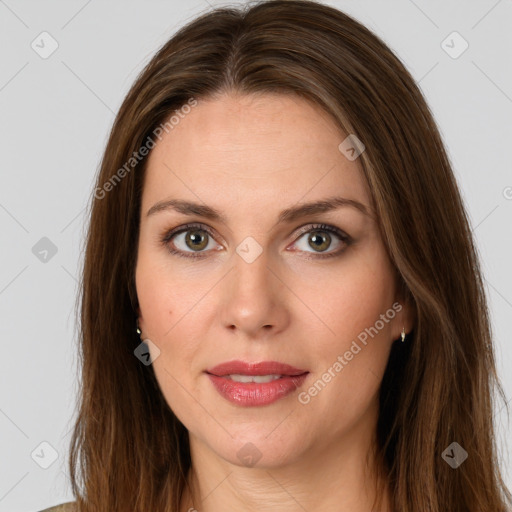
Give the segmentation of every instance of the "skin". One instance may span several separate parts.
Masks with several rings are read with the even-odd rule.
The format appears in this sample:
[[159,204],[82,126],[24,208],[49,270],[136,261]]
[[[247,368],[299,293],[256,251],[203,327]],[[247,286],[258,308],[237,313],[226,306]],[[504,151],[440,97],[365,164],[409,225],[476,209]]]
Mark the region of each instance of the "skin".
[[[393,270],[375,220],[350,207],[305,217],[288,224],[276,225],[281,209],[337,195],[356,200],[371,208],[371,197],[358,160],[349,161],[337,147],[347,137],[319,107],[293,95],[240,96],[233,93],[202,101],[156,144],[149,156],[142,198],[140,232],[135,282],[139,300],[139,325],[144,339],[149,338],[161,351],[152,364],[167,404],[189,431],[193,469],[188,478],[193,490],[182,499],[181,511],[194,507],[201,512],[225,510],[369,512],[373,502],[375,481],[373,458],[367,459],[378,419],[378,392],[393,341],[412,328],[410,311],[398,296]],[[265,406],[245,407],[233,404],[219,395],[204,371],[215,364],[235,359],[284,362],[310,372],[303,386],[283,399]],[[298,393],[310,388],[351,346],[361,332],[373,325],[397,301],[403,308],[379,330],[328,384],[306,404],[298,402]],[[146,217],[146,213],[156,202],[174,197],[214,206],[228,218],[226,225],[196,215],[188,216],[170,209]],[[353,239],[349,245],[330,232],[331,242],[317,249],[308,233],[297,234],[298,228],[317,223],[337,227]],[[196,250],[180,233],[165,245],[161,240],[167,231],[189,223],[203,223],[213,231],[213,237],[192,227],[188,234],[204,235],[209,243]],[[254,237],[263,252],[249,264],[235,250],[247,236]],[[256,446],[262,457],[250,468],[236,454],[248,442]],[[173,246],[190,255],[201,251],[204,258],[183,258],[168,251]],[[339,251],[337,256],[323,259],[317,255]],[[381,511],[389,510],[388,491]]]

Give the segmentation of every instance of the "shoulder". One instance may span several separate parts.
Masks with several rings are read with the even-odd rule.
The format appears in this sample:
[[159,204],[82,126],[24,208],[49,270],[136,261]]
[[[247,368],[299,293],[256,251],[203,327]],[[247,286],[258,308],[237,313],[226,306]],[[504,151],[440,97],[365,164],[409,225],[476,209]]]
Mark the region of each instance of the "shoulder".
[[51,507],[40,511],[41,512],[75,512],[76,510],[75,502],[67,502],[62,504],[54,506]]

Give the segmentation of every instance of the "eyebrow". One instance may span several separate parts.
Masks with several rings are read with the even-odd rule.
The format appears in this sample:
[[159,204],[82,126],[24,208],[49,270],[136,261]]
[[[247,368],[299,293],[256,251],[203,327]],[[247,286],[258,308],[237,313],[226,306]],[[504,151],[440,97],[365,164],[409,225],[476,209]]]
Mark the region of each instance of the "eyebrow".
[[[341,197],[331,197],[319,201],[304,203],[286,209],[281,211],[278,217],[278,223],[289,223],[306,216],[332,211],[342,207],[352,207],[368,217],[373,218],[372,212],[363,204],[355,200]],[[206,205],[184,200],[174,199],[170,199],[155,203],[148,211],[146,215],[148,217],[162,211],[173,210],[186,215],[197,215],[223,224],[227,224],[227,219],[221,212],[214,208]]]

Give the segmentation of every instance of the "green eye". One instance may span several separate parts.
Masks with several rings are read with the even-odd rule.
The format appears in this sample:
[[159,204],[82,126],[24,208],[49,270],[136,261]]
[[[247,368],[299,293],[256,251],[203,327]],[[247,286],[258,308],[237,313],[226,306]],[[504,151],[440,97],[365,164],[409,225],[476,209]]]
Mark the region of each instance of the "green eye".
[[[208,250],[212,250],[215,246],[213,234],[209,228],[202,224],[191,224],[176,228],[165,234],[162,240],[163,245],[167,248],[170,253],[181,257],[190,258],[205,258],[211,241],[211,246]],[[308,253],[320,258],[335,256],[342,252],[345,246],[349,245],[352,241],[350,237],[342,231],[336,227],[323,224],[308,225],[300,229],[298,240],[294,243],[295,246],[306,235],[308,235],[306,243],[299,251]],[[333,239],[337,240],[336,247],[342,248],[327,252],[333,243]],[[313,249],[312,252],[307,249]]]

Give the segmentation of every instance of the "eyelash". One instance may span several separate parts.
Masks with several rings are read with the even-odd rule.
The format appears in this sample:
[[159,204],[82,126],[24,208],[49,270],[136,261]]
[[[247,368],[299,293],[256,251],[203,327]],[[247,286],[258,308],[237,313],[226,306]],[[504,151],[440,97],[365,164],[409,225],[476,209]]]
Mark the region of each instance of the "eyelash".
[[[186,258],[205,258],[205,252],[200,252],[196,253],[192,252],[188,253],[170,247],[169,243],[174,236],[187,231],[195,229],[205,231],[210,237],[214,239],[214,235],[209,227],[200,223],[193,223],[184,225],[166,232],[161,239],[162,245],[172,254]],[[335,234],[347,247],[352,241],[351,237],[336,227],[324,224],[314,224],[308,226],[308,229],[300,229],[297,240],[299,239],[305,234],[311,231],[323,231]],[[311,257],[314,259],[323,259],[337,256],[344,252],[345,248],[343,248],[330,253],[324,254],[319,253]]]

